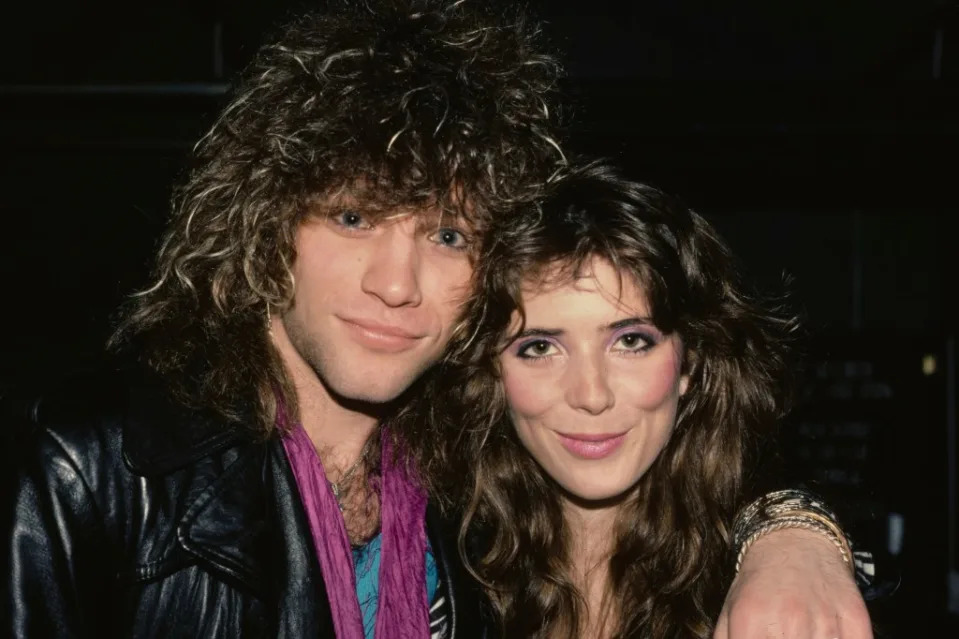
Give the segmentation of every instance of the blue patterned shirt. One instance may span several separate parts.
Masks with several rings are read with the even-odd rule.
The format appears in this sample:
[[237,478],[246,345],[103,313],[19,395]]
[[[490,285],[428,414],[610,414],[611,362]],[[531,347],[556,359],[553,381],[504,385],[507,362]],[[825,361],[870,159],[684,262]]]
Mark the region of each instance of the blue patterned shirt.
[[[381,549],[381,535],[377,534],[369,543],[361,547],[353,549],[353,557],[355,569],[357,594],[363,619],[365,639],[374,639],[376,613],[378,597],[378,583]],[[438,587],[438,575],[436,563],[428,542],[425,557],[426,565],[427,602],[433,603]]]

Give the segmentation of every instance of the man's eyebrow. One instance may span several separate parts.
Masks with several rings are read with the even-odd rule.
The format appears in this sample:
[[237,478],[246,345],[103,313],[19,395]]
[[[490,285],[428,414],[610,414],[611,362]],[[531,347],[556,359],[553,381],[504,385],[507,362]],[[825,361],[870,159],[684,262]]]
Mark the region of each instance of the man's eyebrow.
[[471,226],[466,215],[460,212],[427,210],[414,213],[424,224],[434,225],[438,227],[447,225],[466,226]]

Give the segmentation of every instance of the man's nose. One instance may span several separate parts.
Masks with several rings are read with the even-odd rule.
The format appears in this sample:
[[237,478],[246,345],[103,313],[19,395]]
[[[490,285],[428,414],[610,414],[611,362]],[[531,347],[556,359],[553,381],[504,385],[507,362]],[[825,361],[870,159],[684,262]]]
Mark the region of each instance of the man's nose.
[[416,220],[412,216],[386,224],[383,232],[371,248],[372,252],[367,263],[361,282],[362,291],[378,298],[385,304],[392,307],[417,306],[422,300],[419,279],[420,257],[417,236]]

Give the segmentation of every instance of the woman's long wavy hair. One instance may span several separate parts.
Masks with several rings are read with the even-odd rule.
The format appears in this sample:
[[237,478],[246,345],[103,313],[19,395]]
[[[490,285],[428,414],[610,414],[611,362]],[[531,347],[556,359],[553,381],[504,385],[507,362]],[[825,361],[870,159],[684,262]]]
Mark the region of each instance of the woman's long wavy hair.
[[510,325],[515,312],[522,313],[522,286],[555,286],[581,275],[594,257],[607,261],[645,292],[655,325],[666,334],[679,334],[685,347],[683,370],[689,377],[688,389],[680,401],[675,431],[663,451],[620,508],[609,563],[607,599],[615,637],[709,637],[729,582],[729,522],[743,500],[743,484],[757,443],[775,428],[791,397],[790,348],[799,325],[793,316],[744,292],[730,251],[704,219],[654,188],[623,179],[605,163],[591,163],[557,178],[540,204],[497,225],[491,232],[480,262],[477,289],[467,308],[467,323],[455,339],[449,360],[433,377],[423,398],[424,411],[461,457],[449,485],[464,487],[458,495],[467,512],[459,540],[467,563],[486,588],[505,637],[580,636],[585,618],[584,600],[571,581],[570,533],[563,514],[561,491],[523,447],[515,433],[500,378],[499,355],[511,339]]
[[111,343],[115,348],[137,352],[168,381],[177,397],[188,405],[212,411],[232,424],[252,425],[260,436],[274,429],[278,391],[291,418],[298,416],[296,397],[267,333],[267,313],[285,309],[293,302],[294,241],[300,222],[326,197],[346,190],[371,208],[438,206],[465,214],[473,227],[483,229],[492,219],[539,192],[544,181],[564,160],[557,144],[556,89],[560,68],[540,36],[539,28],[517,11],[504,11],[483,0],[339,0],[322,12],[296,19],[256,55],[217,121],[194,149],[194,167],[173,198],[171,223],[159,250],[152,285],[134,297]]

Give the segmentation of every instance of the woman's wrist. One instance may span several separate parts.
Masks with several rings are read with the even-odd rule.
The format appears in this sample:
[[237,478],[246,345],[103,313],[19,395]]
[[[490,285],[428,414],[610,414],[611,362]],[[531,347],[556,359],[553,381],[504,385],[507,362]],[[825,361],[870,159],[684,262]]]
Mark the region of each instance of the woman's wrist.
[[843,561],[855,576],[856,569],[853,559],[852,544],[840,525],[834,513],[816,495],[800,489],[787,489],[766,494],[751,503],[738,514],[734,522],[732,533],[732,545],[735,555],[735,569],[737,573],[748,550],[756,540],[774,531],[786,529],[804,529],[823,535],[835,546]]

